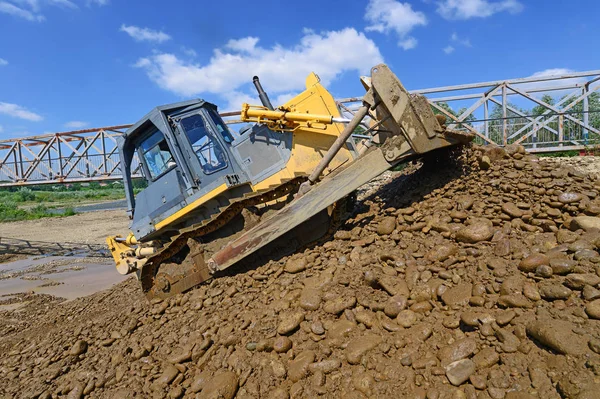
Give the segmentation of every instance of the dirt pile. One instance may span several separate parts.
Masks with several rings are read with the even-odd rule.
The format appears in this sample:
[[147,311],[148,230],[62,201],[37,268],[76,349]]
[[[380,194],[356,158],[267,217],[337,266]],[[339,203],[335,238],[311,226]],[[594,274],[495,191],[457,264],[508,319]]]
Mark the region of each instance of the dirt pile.
[[[3,339],[0,345],[0,393],[16,397],[120,398],[135,397],[260,398],[340,397],[349,398],[596,398],[600,389],[600,197],[600,183],[571,168],[563,168],[525,154],[521,147],[509,146],[506,150],[477,148],[466,153],[462,164],[431,158],[421,167],[395,179],[366,201],[329,242],[250,271],[215,279],[210,284],[163,302],[146,303],[133,279],[108,291],[67,303],[3,314]],[[30,326],[26,330],[8,329],[11,320]]]

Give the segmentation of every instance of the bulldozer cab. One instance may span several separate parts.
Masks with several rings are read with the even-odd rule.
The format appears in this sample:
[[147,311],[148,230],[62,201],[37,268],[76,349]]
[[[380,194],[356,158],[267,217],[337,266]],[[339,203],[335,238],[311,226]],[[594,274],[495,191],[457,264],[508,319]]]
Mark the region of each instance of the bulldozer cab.
[[[236,161],[232,153],[232,144],[237,136],[229,129],[217,112],[216,106],[201,100],[193,100],[155,108],[127,131],[118,144],[123,162],[123,173],[132,231],[139,239],[151,237],[153,233],[184,215],[175,215],[191,203],[214,190],[239,186],[247,181],[245,174]],[[138,167],[149,185],[134,197],[131,182],[131,168],[135,153],[139,162]],[[214,204],[212,208],[218,208],[218,204]]]

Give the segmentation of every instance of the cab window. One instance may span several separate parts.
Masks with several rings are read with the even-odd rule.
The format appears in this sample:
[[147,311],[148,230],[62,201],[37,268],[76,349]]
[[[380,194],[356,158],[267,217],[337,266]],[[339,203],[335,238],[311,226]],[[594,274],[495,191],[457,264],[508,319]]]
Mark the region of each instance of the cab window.
[[181,119],[181,125],[188,138],[205,174],[210,174],[227,167],[227,161],[224,150],[218,140],[215,138],[213,133],[207,125],[205,120],[202,115],[198,114]]
[[139,144],[139,148],[142,153],[142,156],[146,164],[152,180],[163,174],[170,169],[176,166],[174,159],[163,135],[160,131],[157,130]]
[[228,144],[231,144],[234,140],[233,134],[226,124],[222,120],[220,116],[214,111],[208,111],[209,114],[219,133]]

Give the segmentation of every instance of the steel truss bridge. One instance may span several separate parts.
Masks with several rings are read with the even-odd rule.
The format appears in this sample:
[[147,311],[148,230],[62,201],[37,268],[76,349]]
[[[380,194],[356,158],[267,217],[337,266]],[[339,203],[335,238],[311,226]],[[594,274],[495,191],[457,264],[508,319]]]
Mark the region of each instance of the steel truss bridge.
[[[522,144],[531,152],[547,152],[588,149],[600,143],[600,70],[549,76],[540,76],[416,90],[411,92],[426,95],[434,110],[447,116],[449,127],[469,131],[475,134],[477,143],[503,146],[513,143]],[[116,138],[132,125],[112,126],[12,139],[0,140],[0,187],[28,185],[120,180],[122,176]],[[350,116],[360,106],[361,96],[336,100],[343,114]],[[239,112],[221,113],[229,124],[235,125],[243,122],[235,119]],[[142,177],[138,160],[132,166],[132,177]]]

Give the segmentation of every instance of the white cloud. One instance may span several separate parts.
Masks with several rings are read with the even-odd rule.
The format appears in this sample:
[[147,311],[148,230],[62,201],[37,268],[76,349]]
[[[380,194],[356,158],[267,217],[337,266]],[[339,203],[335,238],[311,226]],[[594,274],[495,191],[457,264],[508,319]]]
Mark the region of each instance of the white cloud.
[[446,54],[450,54],[455,51],[455,48],[453,46],[449,45],[444,48],[443,47],[443,52]]
[[276,95],[304,90],[306,76],[313,71],[319,74],[325,86],[346,71],[355,71],[365,74],[375,65],[384,60],[374,42],[352,28],[347,28],[342,30],[325,32],[318,34],[306,30],[298,45],[287,48],[277,45],[269,49],[253,44],[253,37],[228,42],[225,49],[216,49],[208,64],[202,65],[181,60],[173,54],[159,53],[138,60],[135,66],[144,70],[150,79],[162,88],[183,96],[194,96],[203,93],[213,93],[231,101],[236,92],[243,93],[243,86],[250,87],[252,76],[257,75],[263,77],[268,93]]
[[190,48],[183,46],[182,45],[181,49],[183,53],[189,57],[193,57],[191,58],[197,57],[197,52],[194,50]]
[[171,36],[161,31],[152,30],[148,28],[143,28],[135,26],[129,26],[122,24],[119,30],[125,32],[136,41],[147,41],[161,43],[170,40]]
[[39,121],[43,120],[43,117],[35,113],[30,111],[23,107],[16,104],[7,103],[3,102],[0,102],[0,114],[3,114],[26,120],[33,121]]
[[90,123],[83,121],[70,121],[64,124],[64,126],[68,128],[80,129],[85,127],[90,125],[88,124]]
[[77,9],[79,8],[76,4],[71,1],[67,0],[48,0],[49,3],[53,5],[60,6],[66,8]]
[[[514,85],[518,90],[529,91],[551,87],[570,85],[582,84],[590,78],[582,77],[578,78],[574,78],[562,79],[554,81],[546,81],[517,84]],[[566,68],[551,68],[533,73],[530,77],[536,78],[540,78],[570,74],[575,72],[574,70]],[[556,98],[572,92],[572,89],[561,90],[550,91],[547,93]],[[538,92],[532,94],[537,97],[541,97],[545,92]]]
[[[229,40],[225,47],[231,50],[235,51],[251,53],[254,49],[260,38],[254,37],[247,37],[240,39],[233,39]],[[307,31],[308,35],[314,32]]]
[[9,64],[8,61],[2,58],[0,58],[0,66],[5,66]]
[[467,47],[472,47],[472,46],[469,39],[460,37],[459,36],[457,33],[453,33],[451,36],[451,41],[462,46]]
[[[30,7],[31,10],[21,7],[15,5],[6,1],[0,1],[0,13],[3,13],[11,15],[15,17],[22,18],[34,22],[40,22],[46,19],[45,17],[37,12],[37,9],[33,6]],[[37,3],[32,4],[37,7]]]
[[364,19],[371,24],[365,28],[368,31],[374,31],[388,34],[394,31],[399,38],[398,45],[406,50],[413,48],[417,45],[417,40],[408,34],[414,29],[419,26],[423,26],[427,24],[427,18],[423,12],[413,10],[411,4],[399,2],[394,0],[370,0],[367,6]]
[[523,5],[517,0],[501,0],[497,1],[483,0],[442,0],[438,2],[437,12],[444,18],[452,20],[457,19],[483,18],[488,17],[496,13],[506,11],[514,14],[522,11]]

